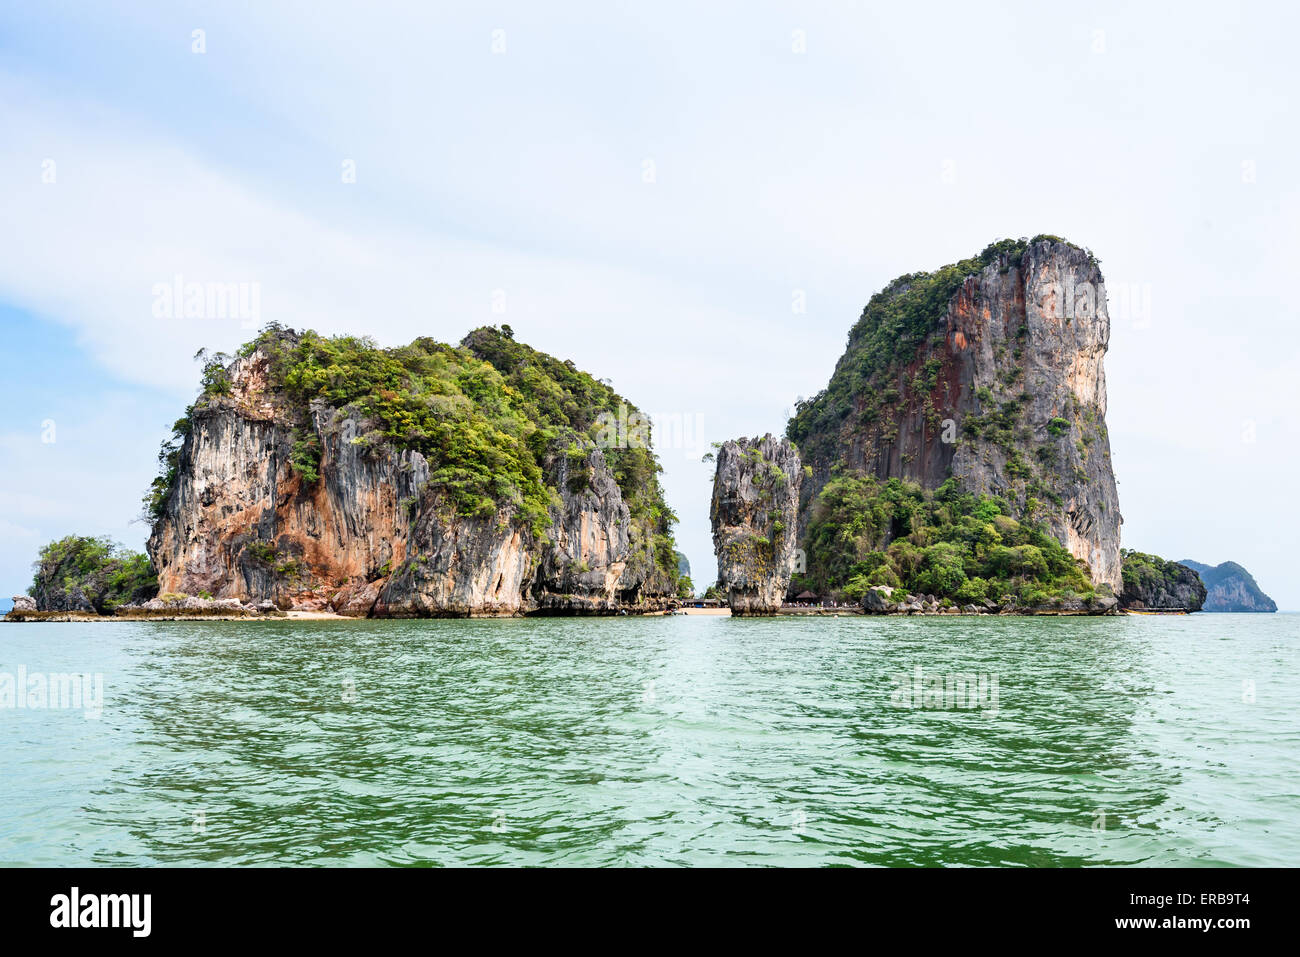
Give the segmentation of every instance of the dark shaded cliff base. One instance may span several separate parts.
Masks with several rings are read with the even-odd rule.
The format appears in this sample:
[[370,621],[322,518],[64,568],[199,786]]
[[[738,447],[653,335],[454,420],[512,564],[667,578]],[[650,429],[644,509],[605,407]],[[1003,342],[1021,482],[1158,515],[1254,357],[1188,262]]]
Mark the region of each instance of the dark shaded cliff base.
[[[120,623],[129,621],[182,622],[276,621],[280,622],[355,621],[363,619],[331,613],[295,612],[277,612],[271,613],[233,614],[176,611],[170,612],[131,613],[121,611],[113,615],[99,615],[81,612],[54,612],[12,611],[0,617],[0,623]],[[969,606],[961,608],[940,608],[936,610],[904,610],[868,611],[852,607],[826,608],[806,608],[784,607],[775,612],[759,615],[753,613],[733,615],[728,608],[708,613],[733,617],[767,617],[778,616],[805,617],[884,616],[1025,616],[1048,617],[1055,616],[1151,614],[1188,614],[1184,611],[1151,611],[1095,610],[1046,606],[1027,608],[1003,608],[985,609]],[[563,615],[523,614],[516,613],[509,615],[475,615],[469,617],[564,617]],[[674,614],[670,609],[662,611],[628,612],[629,616],[646,617]],[[695,609],[684,614],[703,614]]]
[[[341,615],[330,611],[283,610],[276,608],[265,610],[252,609],[172,608],[165,609],[130,607],[123,607],[110,614],[78,611],[39,611],[28,609],[15,609],[0,617],[0,622],[100,622],[149,621],[166,622],[189,621],[312,621],[331,620],[338,621],[361,620],[358,616]],[[475,614],[467,616],[446,615],[437,617],[471,617],[475,618],[498,617],[560,617],[582,615],[580,611],[566,610],[559,612],[533,612],[527,615],[520,612],[496,614]],[[649,608],[642,610],[593,613],[593,616],[608,616],[612,614],[642,616],[668,614],[668,609]]]

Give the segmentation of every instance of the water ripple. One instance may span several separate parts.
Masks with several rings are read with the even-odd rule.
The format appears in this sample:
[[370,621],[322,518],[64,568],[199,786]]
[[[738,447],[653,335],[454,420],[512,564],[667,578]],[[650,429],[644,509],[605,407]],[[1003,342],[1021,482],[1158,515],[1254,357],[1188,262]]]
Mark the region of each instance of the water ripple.
[[[668,619],[7,625],[0,632],[0,670],[102,672],[107,692],[103,717],[92,721],[73,711],[0,710],[0,734],[8,772],[0,782],[0,864],[625,865],[901,865],[1300,864],[1300,735],[1291,698],[1300,669],[1300,620],[1291,615],[1180,618],[1059,619]],[[996,683],[996,697],[920,699],[917,707],[897,707],[899,688],[914,689],[917,670],[932,682],[960,674]]]

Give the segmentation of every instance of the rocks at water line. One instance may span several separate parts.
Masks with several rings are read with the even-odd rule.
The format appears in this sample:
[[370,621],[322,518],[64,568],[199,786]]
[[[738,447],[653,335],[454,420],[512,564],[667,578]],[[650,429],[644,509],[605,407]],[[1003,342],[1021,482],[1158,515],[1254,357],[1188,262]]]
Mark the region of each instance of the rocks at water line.
[[1087,598],[1062,599],[1034,605],[1019,604],[1013,596],[1005,596],[999,601],[988,600],[959,606],[950,602],[943,602],[932,595],[913,595],[883,586],[876,586],[867,591],[861,602],[862,613],[870,615],[930,615],[939,614],[996,615],[1001,614],[1034,615],[1109,615],[1118,612],[1118,600],[1112,596],[1100,594]]

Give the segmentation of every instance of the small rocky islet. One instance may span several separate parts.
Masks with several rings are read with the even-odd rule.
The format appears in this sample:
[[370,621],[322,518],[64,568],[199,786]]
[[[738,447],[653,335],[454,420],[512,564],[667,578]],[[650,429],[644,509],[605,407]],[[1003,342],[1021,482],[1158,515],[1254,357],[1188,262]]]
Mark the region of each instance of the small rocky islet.
[[[160,474],[146,495],[147,557],[100,539],[69,536],[42,549],[30,594],[17,597],[8,619],[277,617],[292,612],[380,618],[658,613],[690,597],[646,417],[602,380],[515,340],[510,326],[477,328],[455,346],[424,338],[394,349],[348,335],[329,338],[271,324],[235,355],[203,355],[202,389],[159,453]],[[1090,252],[1056,237],[996,241],[977,256],[934,271],[901,276],[870,299],[825,390],[799,404],[783,435],[718,443],[711,506],[719,594],[736,615],[768,615],[825,602],[869,614],[1111,614],[1122,611],[1180,612],[1221,610],[1276,610],[1241,566],[1176,563],[1120,547],[1121,516],[1107,433],[1104,361],[1111,330],[1100,266]]]

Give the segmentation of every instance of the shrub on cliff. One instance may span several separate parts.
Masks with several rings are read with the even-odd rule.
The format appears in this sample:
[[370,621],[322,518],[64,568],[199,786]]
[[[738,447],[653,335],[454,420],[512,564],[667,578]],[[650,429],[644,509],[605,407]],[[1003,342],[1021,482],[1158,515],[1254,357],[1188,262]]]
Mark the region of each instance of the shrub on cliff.
[[148,600],[158,592],[157,578],[146,556],[126,549],[106,537],[69,536],[43,546],[33,567],[35,572],[33,583],[28,591],[41,611],[92,611],[102,614],[110,613],[119,605]]
[[[1004,272],[1020,259],[1031,245],[1043,239],[1074,246],[1058,237],[1042,233],[1030,239],[1002,239],[989,244],[980,254],[928,272],[920,272],[899,276],[871,297],[849,334],[846,352],[837,364],[827,388],[810,399],[800,401],[787,426],[786,436],[800,445],[806,462],[834,449],[837,436],[856,403],[862,408],[858,416],[865,421],[890,418],[902,395],[895,374],[917,354],[965,280],[1000,261]],[[935,387],[938,365],[922,369],[922,374],[910,384],[913,395]]]
[[[896,389],[883,389],[885,382],[877,380],[881,373],[913,356],[966,278],[1002,257],[1017,257],[1025,253],[1029,240],[996,240],[977,256],[933,270],[900,276],[871,298],[849,334],[847,351],[838,364],[827,389],[811,399],[800,402],[787,427],[787,436],[804,448],[805,442],[822,442],[838,430],[857,396],[865,400],[868,415],[880,415],[880,404],[891,406],[901,395]],[[884,390],[874,395],[877,384]],[[932,377],[938,370],[926,370]]]
[[[324,337],[313,331],[297,333],[272,324],[238,351],[241,359],[259,352],[269,358],[269,385],[282,401],[277,405],[295,430],[291,464],[306,485],[318,481],[321,447],[309,414],[314,401],[355,413],[367,431],[356,440],[367,446],[417,451],[430,462],[429,487],[441,493],[460,515],[488,518],[502,512],[543,539],[560,496],[544,475],[548,457],[570,448],[580,459],[591,446],[604,443],[604,455],[633,518],[632,536],[649,552],[671,586],[677,576],[671,529],[677,518],[664,502],[658,478],[661,468],[652,451],[634,441],[605,443],[602,428],[637,411],[606,384],[573,366],[515,341],[509,327],[475,329],[457,347],[421,337],[405,347],[383,348],[368,338],[348,336]],[[146,497],[146,509],[153,519],[160,517],[175,482],[180,451],[195,416],[230,393],[231,382],[220,357],[198,356],[205,361],[202,392],[159,455],[161,473]]]
[[1126,607],[1146,608],[1154,610],[1167,609],[1179,609],[1192,612],[1201,610],[1208,592],[1197,571],[1177,562],[1165,560],[1157,556],[1125,548],[1121,552],[1122,560],[1122,604]]
[[1006,505],[995,498],[964,492],[954,479],[932,492],[895,478],[883,483],[859,472],[838,474],[823,488],[812,511],[806,538],[807,572],[796,577],[790,588],[856,601],[872,586],[900,587],[913,594],[929,594],[963,604],[1013,594],[1028,603],[1072,595],[1086,597],[1095,593],[1086,569],[1056,539],[1038,525],[1013,519]]

